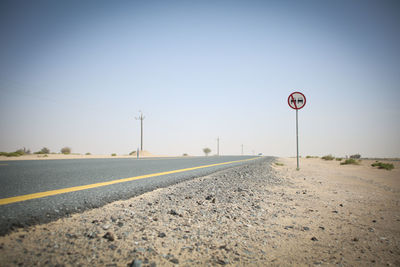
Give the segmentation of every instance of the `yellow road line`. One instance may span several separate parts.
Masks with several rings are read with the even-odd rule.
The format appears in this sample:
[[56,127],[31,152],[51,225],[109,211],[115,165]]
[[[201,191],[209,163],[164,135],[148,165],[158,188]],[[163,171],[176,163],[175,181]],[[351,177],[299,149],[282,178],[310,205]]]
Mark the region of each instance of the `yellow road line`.
[[233,161],[221,163],[206,165],[194,167],[169,171],[144,175],[126,178],[105,182],[91,184],[60,189],[30,194],[12,197],[0,199],[0,206],[13,203],[18,202],[50,196],[72,192],[78,191],[100,187],[105,186],[126,182],[142,179],[158,176],[166,175],[176,173],[211,167],[241,162],[253,160],[259,157],[250,159]]

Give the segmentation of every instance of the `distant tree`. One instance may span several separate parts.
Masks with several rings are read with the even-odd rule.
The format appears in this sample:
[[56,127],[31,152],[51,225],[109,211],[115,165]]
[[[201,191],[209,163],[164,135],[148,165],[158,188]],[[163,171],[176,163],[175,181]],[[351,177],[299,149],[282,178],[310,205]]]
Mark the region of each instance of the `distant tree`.
[[61,149],[61,153],[64,154],[70,154],[71,152],[71,148],[67,147],[65,147]]
[[361,155],[359,154],[354,154],[356,155],[351,155],[350,158],[353,159],[360,159],[361,157]]
[[50,152],[50,150],[48,148],[44,147],[39,151],[38,155],[39,154],[49,154]]
[[209,148],[204,148],[203,151],[204,152],[207,157],[208,155],[211,151],[211,149]]
[[116,153],[112,153],[111,156],[117,156],[117,154]]
[[92,153],[88,152],[84,155],[92,155],[90,154]]

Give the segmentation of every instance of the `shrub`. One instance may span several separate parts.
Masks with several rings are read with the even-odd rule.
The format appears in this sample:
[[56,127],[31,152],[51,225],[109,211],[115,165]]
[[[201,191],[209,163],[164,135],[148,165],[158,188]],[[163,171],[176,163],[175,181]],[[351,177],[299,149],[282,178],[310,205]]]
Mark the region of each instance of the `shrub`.
[[21,154],[16,152],[10,152],[9,154],[8,152],[6,156],[9,157],[17,157],[21,156]]
[[50,150],[48,148],[44,147],[39,151],[33,153],[36,154],[50,154]]
[[203,151],[204,152],[207,157],[208,155],[211,151],[211,149],[209,148],[204,148]]
[[111,156],[117,156],[117,154],[116,153],[112,153]]
[[130,151],[129,155],[136,155],[137,151],[136,150],[131,152]]
[[336,158],[336,161],[341,161],[343,159],[341,158]]
[[71,148],[67,147],[65,147],[61,149],[61,153],[64,154],[70,154],[71,152]]
[[[18,157],[26,154],[27,151],[24,149],[19,149],[14,152],[0,152],[0,156],[13,157]],[[31,152],[28,149],[29,153]]]
[[353,154],[355,155],[350,155],[350,159],[360,159],[361,157],[361,155],[359,154]]
[[340,165],[346,165],[350,164],[354,165],[358,165],[360,164],[359,161],[356,160],[352,158],[348,159],[344,160],[346,161],[340,163]]
[[92,153],[88,152],[84,155],[92,155],[90,154]]
[[183,156],[188,156],[188,154],[186,153],[184,153]]
[[275,165],[280,166],[284,166],[284,164],[283,163],[275,162]]
[[386,163],[378,162],[378,161],[370,165],[373,167],[378,167],[378,169],[383,169],[390,170],[394,169],[394,165],[390,163]]
[[335,158],[331,155],[327,155],[325,156],[324,156],[320,159],[327,160],[332,160]]
[[19,154],[21,156],[25,154],[25,149],[19,149],[14,152],[13,153]]

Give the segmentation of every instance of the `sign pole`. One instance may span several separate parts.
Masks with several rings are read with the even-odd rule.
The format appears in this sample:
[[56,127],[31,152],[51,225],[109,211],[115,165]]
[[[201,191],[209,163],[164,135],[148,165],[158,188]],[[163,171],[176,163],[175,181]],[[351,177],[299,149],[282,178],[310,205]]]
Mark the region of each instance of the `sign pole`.
[[299,152],[298,137],[298,109],[296,109],[296,138],[297,154],[297,170],[299,170]]

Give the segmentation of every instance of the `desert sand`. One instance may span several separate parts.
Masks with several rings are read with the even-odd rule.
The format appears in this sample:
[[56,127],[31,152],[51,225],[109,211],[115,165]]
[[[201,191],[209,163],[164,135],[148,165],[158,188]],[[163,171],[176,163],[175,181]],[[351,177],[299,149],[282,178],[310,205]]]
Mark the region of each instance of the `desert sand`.
[[[400,266],[400,163],[394,161],[395,169],[391,171],[374,169],[370,165],[371,161],[364,161],[358,166],[350,165],[342,166],[336,161],[324,161],[320,159],[301,159],[300,171],[295,170],[295,158],[280,158],[271,164],[270,160],[264,159],[178,184],[170,187],[156,190],[128,200],[111,203],[103,207],[67,217],[51,223],[20,229],[0,238],[0,266],[48,266],[194,266],[283,266],[326,265],[353,266]],[[279,167],[276,162],[284,163]]]
[[[28,154],[30,155],[25,155],[17,157],[12,157],[0,156],[0,161],[26,160],[47,160],[70,159],[85,159],[106,158],[137,158],[136,154],[132,155],[121,155],[111,156],[111,154],[107,155],[94,155],[74,154]],[[139,153],[140,158],[164,157],[169,157],[171,156],[159,155],[155,155],[145,150],[144,150]]]

